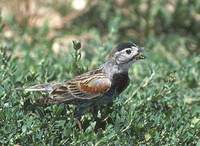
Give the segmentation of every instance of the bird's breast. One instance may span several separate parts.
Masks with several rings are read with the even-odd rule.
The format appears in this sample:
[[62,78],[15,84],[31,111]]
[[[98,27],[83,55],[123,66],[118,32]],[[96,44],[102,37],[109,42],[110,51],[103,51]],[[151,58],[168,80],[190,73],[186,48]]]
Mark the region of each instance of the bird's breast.
[[112,87],[110,88],[113,88],[117,94],[119,94],[126,89],[129,83],[129,80],[128,73],[117,73],[119,74],[114,74],[112,80]]

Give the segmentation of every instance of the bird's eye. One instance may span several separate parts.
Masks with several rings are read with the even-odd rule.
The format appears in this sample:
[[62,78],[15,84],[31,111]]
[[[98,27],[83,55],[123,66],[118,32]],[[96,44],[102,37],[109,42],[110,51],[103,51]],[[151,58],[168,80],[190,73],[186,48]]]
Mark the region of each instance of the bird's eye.
[[126,50],[126,53],[129,54],[131,53],[131,50]]

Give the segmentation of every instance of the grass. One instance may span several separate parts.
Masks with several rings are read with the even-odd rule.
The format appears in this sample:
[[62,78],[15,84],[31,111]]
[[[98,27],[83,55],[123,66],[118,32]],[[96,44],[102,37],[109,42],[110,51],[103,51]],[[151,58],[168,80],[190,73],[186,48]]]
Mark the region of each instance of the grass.
[[[48,37],[50,30],[46,25],[38,29],[32,29],[28,27],[19,27],[13,19],[8,22],[10,27],[15,33],[14,37],[8,38],[4,36],[3,25],[1,25],[0,34],[0,107],[0,145],[72,145],[167,145],[193,145],[200,144],[200,76],[200,57],[197,49],[193,51],[188,43],[197,44],[197,36],[190,35],[187,37],[180,34],[163,33],[158,35],[149,34],[139,45],[144,45],[147,58],[139,63],[133,65],[129,73],[131,81],[129,86],[120,96],[115,99],[112,112],[107,115],[111,118],[111,122],[107,123],[105,130],[100,130],[94,133],[95,122],[89,112],[83,118],[87,126],[85,131],[80,131],[76,126],[73,116],[74,107],[65,105],[54,105],[46,107],[34,106],[34,102],[40,95],[16,90],[16,88],[25,87],[40,83],[57,81],[60,82],[67,80],[78,74],[97,67],[104,62],[106,57],[114,46],[122,40],[129,40],[125,34],[118,34],[119,28],[118,23],[124,19],[120,16],[110,21],[106,36],[102,36],[97,29],[91,28],[89,32],[92,36],[92,40],[86,41],[80,50],[74,50],[72,46],[65,46],[64,51],[57,54],[52,50],[55,40]],[[86,30],[72,30],[80,35],[86,33]],[[67,35],[64,29],[59,33],[59,37],[63,37]],[[135,36],[135,41],[140,42]],[[80,44],[76,44],[78,48]]]
[[[26,42],[19,42],[15,45],[22,45],[23,49],[17,50],[24,55],[23,58],[9,57],[15,50],[11,48],[1,48],[1,89],[1,108],[0,119],[1,125],[0,134],[0,144],[16,144],[25,145],[31,143],[35,145],[59,145],[70,144],[74,145],[85,144],[90,145],[94,144],[98,145],[107,144],[135,144],[139,145],[143,144],[158,145],[194,145],[198,142],[200,134],[199,103],[199,87],[200,61],[199,56],[184,57],[174,58],[173,52],[167,52],[163,54],[162,50],[155,50],[149,51],[147,46],[147,59],[133,66],[130,72],[131,83],[127,90],[115,100],[112,113],[109,114],[113,122],[108,123],[104,131],[94,132],[95,121],[92,120],[90,114],[86,114],[85,119],[89,119],[89,125],[83,133],[76,128],[73,118],[73,114],[69,112],[73,109],[69,109],[66,105],[55,105],[44,108],[34,106],[31,104],[38,95],[16,91],[14,88],[32,85],[38,83],[57,81],[62,81],[71,78],[75,72],[73,66],[74,57],[71,55],[74,51],[72,47],[68,53],[61,56],[55,56],[49,48],[49,41],[43,40],[37,43],[38,50],[33,50],[30,46],[24,47]],[[84,68],[83,64],[89,64],[86,57],[81,59],[79,65]],[[93,58],[99,58],[96,60],[101,60],[99,64],[104,61],[100,55],[94,54]],[[105,49],[101,51],[110,52]],[[173,57],[173,61],[169,60]],[[92,69],[89,65],[88,69]]]

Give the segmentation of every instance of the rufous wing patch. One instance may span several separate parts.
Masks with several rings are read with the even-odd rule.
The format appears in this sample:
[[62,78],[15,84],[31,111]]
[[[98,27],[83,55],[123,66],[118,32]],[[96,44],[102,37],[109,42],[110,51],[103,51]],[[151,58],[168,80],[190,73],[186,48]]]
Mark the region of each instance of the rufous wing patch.
[[111,81],[107,78],[105,77],[101,77],[103,78],[94,78],[88,81],[87,79],[87,81],[79,82],[79,88],[81,92],[89,94],[102,94],[106,92],[110,89],[111,85]]

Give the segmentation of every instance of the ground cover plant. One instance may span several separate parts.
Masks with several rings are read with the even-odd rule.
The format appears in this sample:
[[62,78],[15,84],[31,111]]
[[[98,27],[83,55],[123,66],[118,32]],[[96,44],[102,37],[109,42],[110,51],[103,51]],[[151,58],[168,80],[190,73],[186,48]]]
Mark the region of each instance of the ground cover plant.
[[[13,14],[9,13],[5,13],[3,8],[9,9],[7,6],[9,2],[1,2],[2,10],[2,16],[0,22],[0,145],[118,145],[196,145],[200,144],[200,46],[200,33],[199,29],[200,23],[199,17],[200,1],[183,1],[179,0],[169,1],[148,0],[134,1],[125,0],[120,2],[116,0],[110,1],[99,1],[95,2],[81,10],[81,14],[72,7],[63,5],[62,1],[58,1],[57,6],[53,3],[44,4],[38,0],[39,8],[43,7],[47,7],[52,9],[59,13],[65,20],[59,28],[52,28],[46,20],[39,28],[30,21],[32,15],[20,15],[22,11],[12,8],[10,12],[17,11]],[[94,130],[96,123],[89,112],[82,118],[85,125],[85,131],[79,131],[73,118],[74,107],[63,104],[44,107],[35,105],[36,100],[41,94],[27,93],[17,89],[40,83],[58,81],[64,81],[70,79],[76,75],[95,68],[104,62],[112,48],[122,41],[133,41],[145,48],[146,59],[134,65],[130,72],[131,81],[129,87],[120,96],[116,98],[110,112],[108,114],[110,120],[106,125],[105,129]],[[73,46],[72,40],[81,41],[81,48]],[[72,20],[68,15],[72,10],[75,15]],[[20,1],[19,5],[25,4]]]

